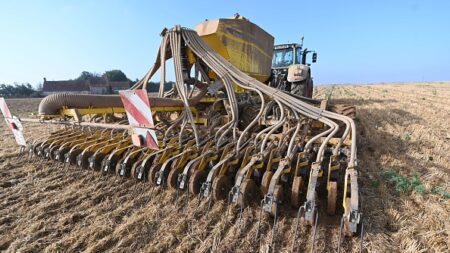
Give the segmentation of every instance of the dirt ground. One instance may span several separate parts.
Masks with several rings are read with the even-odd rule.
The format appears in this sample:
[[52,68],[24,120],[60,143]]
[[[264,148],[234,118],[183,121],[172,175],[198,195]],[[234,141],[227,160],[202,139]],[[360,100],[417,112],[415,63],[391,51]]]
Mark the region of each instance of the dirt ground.
[[[265,252],[272,236],[269,224],[271,220],[265,216],[262,225],[262,236],[260,242],[255,240],[259,210],[257,206],[246,208],[240,220],[237,210],[232,209],[226,218],[226,203],[215,203],[206,214],[207,201],[198,202],[193,198],[185,205],[186,195],[175,201],[175,191],[153,192],[145,185],[73,167],[66,169],[50,162],[34,161],[30,163],[16,158],[18,149],[6,124],[0,124],[1,134],[0,157],[0,251],[13,252],[256,252]],[[357,105],[358,153],[365,234],[363,245],[368,252],[448,252],[450,247],[450,87],[450,82],[435,83],[327,86],[315,88],[315,97]],[[316,252],[335,252],[340,217],[327,217],[319,217]],[[290,252],[294,236],[295,212],[284,206],[278,225],[275,243],[275,252]],[[25,117],[31,112],[37,111],[38,99],[7,100],[13,113]],[[37,124],[25,124],[26,137],[32,139],[43,136],[54,128]],[[311,229],[305,226],[298,235],[296,250],[301,252],[310,250]],[[343,252],[358,252],[359,238],[346,238]]]

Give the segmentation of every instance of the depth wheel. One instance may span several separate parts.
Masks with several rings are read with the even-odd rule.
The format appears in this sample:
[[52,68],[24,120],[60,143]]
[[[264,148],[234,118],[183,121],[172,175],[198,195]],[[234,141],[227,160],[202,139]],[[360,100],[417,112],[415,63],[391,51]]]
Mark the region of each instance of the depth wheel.
[[238,198],[238,205],[244,208],[250,204],[252,200],[258,198],[258,189],[255,183],[252,179],[244,179],[240,187],[240,192]]
[[189,192],[195,195],[199,194],[202,183],[206,181],[207,175],[208,173],[204,170],[197,170],[193,172],[189,179]]
[[267,194],[271,179],[274,173],[271,171],[266,171],[263,175],[262,181],[261,184],[261,190],[264,195],[266,195]]
[[138,159],[140,160],[138,160],[132,164],[131,170],[130,174],[131,178],[138,180],[138,173],[137,169],[142,162],[142,160]]
[[335,215],[336,211],[337,193],[337,182],[334,181],[330,181],[329,183],[329,187],[327,199],[327,214],[330,215]]
[[122,158],[118,160],[115,167],[115,174],[120,177],[121,175],[120,176],[121,165],[125,159],[126,158]]
[[93,152],[87,151],[89,152],[85,152],[82,156],[81,154],[81,164],[77,164],[83,169],[88,169],[89,167],[89,156],[90,158],[93,154]]
[[271,215],[274,216],[277,214],[278,210],[283,198],[283,189],[282,185],[276,185],[274,189],[273,195],[274,201],[272,202],[271,211]]
[[181,172],[182,173],[183,168],[172,168],[167,178],[167,183],[170,188],[175,189],[177,188],[178,180],[178,176]]
[[151,166],[148,173],[148,181],[150,186],[153,187],[155,184],[156,186],[156,173],[160,170],[161,166],[160,164],[156,164],[156,165]]
[[300,176],[295,176],[292,183],[291,200],[291,206],[297,209],[300,207],[301,203],[301,196],[303,184],[303,178]]
[[230,190],[232,186],[232,183],[229,177],[225,175],[219,175],[214,181],[212,185],[212,196],[215,201],[220,200],[226,199]]

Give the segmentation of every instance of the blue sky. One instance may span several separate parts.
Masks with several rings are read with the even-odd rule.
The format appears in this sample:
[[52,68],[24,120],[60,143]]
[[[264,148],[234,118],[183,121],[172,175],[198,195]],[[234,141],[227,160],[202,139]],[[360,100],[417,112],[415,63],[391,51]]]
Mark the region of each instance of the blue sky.
[[169,27],[179,24],[190,28],[202,20],[230,16],[238,12],[276,37],[276,43],[295,42],[305,35],[305,46],[318,52],[318,61],[313,67],[313,74],[316,84],[344,83],[356,83],[450,80],[450,1],[382,1],[297,1],[293,0],[277,1],[211,1],[169,1],[82,0],[52,1],[14,1],[0,0],[0,83],[29,82],[36,86],[45,76],[49,80],[76,78],[83,69],[99,73],[112,69],[122,69],[132,80],[143,76],[154,60],[160,41],[159,34],[163,27]]

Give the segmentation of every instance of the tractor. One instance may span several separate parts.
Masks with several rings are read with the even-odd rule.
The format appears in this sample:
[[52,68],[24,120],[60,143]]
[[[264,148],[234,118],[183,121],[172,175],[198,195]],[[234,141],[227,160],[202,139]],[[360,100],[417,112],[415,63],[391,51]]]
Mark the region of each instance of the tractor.
[[313,81],[311,75],[310,63],[307,63],[307,55],[312,52],[312,63],[317,62],[317,54],[314,50],[303,49],[303,37],[301,40],[301,44],[295,43],[275,45],[274,48],[272,62],[272,69],[270,86],[298,95],[311,98],[313,89]]

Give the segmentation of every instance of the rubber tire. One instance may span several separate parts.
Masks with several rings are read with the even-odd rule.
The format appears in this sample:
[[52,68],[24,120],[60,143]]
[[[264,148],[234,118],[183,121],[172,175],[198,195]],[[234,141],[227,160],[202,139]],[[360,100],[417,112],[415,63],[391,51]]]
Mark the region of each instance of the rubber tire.
[[190,194],[196,195],[200,193],[200,190],[203,182],[205,182],[208,174],[205,170],[197,170],[193,172],[189,179],[189,181],[188,185]]
[[232,182],[230,178],[225,175],[221,175],[214,179],[212,186],[212,196],[215,201],[227,199],[229,191],[230,191],[232,186]]

